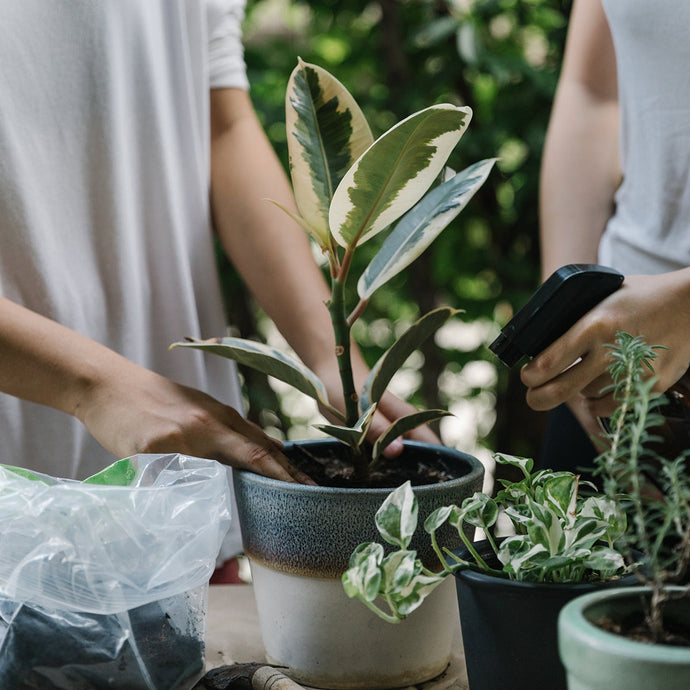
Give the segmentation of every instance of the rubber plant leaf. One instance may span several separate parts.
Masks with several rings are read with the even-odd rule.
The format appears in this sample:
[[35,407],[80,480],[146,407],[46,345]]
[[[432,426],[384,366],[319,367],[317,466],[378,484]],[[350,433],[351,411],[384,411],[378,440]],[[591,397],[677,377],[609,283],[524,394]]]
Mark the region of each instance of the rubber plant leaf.
[[314,425],[314,427],[354,448],[358,448],[363,442],[367,434],[375,411],[377,406],[374,404],[369,407],[361,416],[357,422],[353,427],[342,426],[326,424],[320,424]]
[[179,347],[192,348],[222,356],[235,361],[284,382],[317,401],[328,409],[333,411],[329,404],[325,387],[318,377],[306,367],[278,350],[258,342],[246,339],[230,337],[219,337],[206,340],[190,339],[172,344],[170,348]]
[[392,378],[408,358],[421,344],[450,318],[462,311],[449,307],[441,307],[429,312],[409,327],[400,337],[379,359],[372,368],[366,380],[360,393],[359,403],[362,409],[366,408],[379,401]]
[[446,161],[467,127],[471,118],[471,108],[440,104],[422,110],[403,120],[386,132],[369,147],[347,172],[335,191],[330,207],[329,224],[334,239],[343,247],[351,248],[361,244],[392,224],[421,199],[443,169]]
[[422,425],[446,416],[451,416],[450,412],[439,409],[432,409],[418,412],[399,418],[384,431],[377,439],[373,446],[372,453],[372,460],[375,462],[381,455],[383,451],[390,442],[408,432]]
[[485,182],[494,164],[496,159],[487,159],[470,166],[428,193],[411,210],[406,213],[383,243],[379,250],[358,281],[357,290],[361,299],[369,299],[376,290],[418,258],[432,243],[454,218],[464,209],[476,192]]
[[289,80],[286,95],[286,122],[290,167],[294,196],[305,227],[322,247],[330,246],[328,216],[332,195],[345,173],[374,140],[370,128],[359,106],[346,88],[323,68],[304,62],[300,59]]

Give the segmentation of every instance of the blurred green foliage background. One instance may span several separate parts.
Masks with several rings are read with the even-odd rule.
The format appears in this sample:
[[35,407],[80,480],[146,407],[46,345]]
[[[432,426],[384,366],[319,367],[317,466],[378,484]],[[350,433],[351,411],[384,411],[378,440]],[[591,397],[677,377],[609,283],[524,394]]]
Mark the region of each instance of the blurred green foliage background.
[[[455,425],[443,430],[445,442],[473,453],[486,449],[531,456],[537,454],[545,417],[528,410],[517,374],[500,365],[486,346],[539,284],[538,249],[538,179],[541,151],[564,43],[571,0],[248,0],[245,28],[245,47],[253,100],[263,124],[280,158],[287,164],[284,118],[284,88],[299,56],[332,72],[355,96],[377,136],[403,117],[434,103],[445,102],[472,106],[475,117],[448,164],[458,170],[481,158],[500,156],[498,167],[467,208],[411,268],[378,292],[363,317],[369,328],[358,330],[359,341],[370,364],[393,341],[393,331],[436,305],[449,304],[467,311],[414,359],[399,391],[421,406],[450,408],[456,415]],[[284,392],[249,371],[244,371],[251,417],[276,435],[286,437],[303,436],[308,420],[300,418],[299,404],[284,401]],[[227,264],[222,272],[229,295],[230,318],[244,337],[274,337],[250,300],[237,298],[243,289]]]

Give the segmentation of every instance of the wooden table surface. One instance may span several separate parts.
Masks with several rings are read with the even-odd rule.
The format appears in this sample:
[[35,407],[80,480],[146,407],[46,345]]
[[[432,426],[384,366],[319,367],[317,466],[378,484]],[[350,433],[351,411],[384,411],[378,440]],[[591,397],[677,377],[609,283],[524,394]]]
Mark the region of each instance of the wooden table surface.
[[[265,660],[252,585],[211,585],[209,589],[209,598],[206,641],[206,670],[236,663],[261,662]],[[459,619],[453,646],[455,652],[448,669],[439,677],[409,690],[469,690],[462,651]]]

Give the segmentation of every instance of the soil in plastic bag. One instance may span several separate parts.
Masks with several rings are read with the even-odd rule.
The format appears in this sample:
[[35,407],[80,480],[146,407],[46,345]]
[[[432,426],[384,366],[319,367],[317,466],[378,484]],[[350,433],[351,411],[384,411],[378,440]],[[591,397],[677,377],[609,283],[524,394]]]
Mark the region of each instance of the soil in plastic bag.
[[[11,618],[0,621],[0,636],[4,636],[0,649],[0,688],[18,690],[100,690],[104,688],[135,690],[171,690],[188,687],[203,672],[203,629],[179,630],[161,602],[153,602],[123,613],[106,615],[66,611],[53,611],[24,604],[18,607]],[[11,606],[12,602],[5,602],[4,607]]]

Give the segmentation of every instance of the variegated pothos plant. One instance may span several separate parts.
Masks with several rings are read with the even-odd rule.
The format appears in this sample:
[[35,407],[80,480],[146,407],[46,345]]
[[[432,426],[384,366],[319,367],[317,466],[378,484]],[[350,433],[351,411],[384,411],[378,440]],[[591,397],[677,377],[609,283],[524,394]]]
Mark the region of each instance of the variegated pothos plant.
[[[614,544],[626,531],[626,515],[618,510],[614,500],[601,494],[581,498],[579,477],[572,472],[544,470],[534,472],[532,459],[496,454],[497,462],[518,468],[524,476],[518,481],[501,480],[503,487],[495,499],[479,491],[460,504],[439,507],[426,518],[424,526],[440,562],[441,570],[437,572],[425,567],[409,545],[417,528],[418,516],[417,500],[408,481],[391,493],[376,513],[375,520],[381,537],[397,549],[386,555],[383,544],[375,542],[362,543],[352,554],[348,570],[342,576],[343,587],[350,598],[357,598],[382,618],[393,623],[400,621],[421,605],[427,596],[449,575],[462,569],[471,569],[499,577],[528,582],[575,583],[607,580],[626,571],[623,556]],[[442,547],[437,540],[437,531],[446,521],[457,530],[468,551],[466,560]],[[481,555],[466,533],[466,526],[482,530],[495,557],[494,563]],[[499,541],[493,535],[501,510],[512,523],[514,534]]]
[[[240,338],[226,337],[180,342],[172,346],[190,347],[224,356],[285,382],[314,399],[337,423],[320,425],[319,429],[352,447],[355,475],[362,481],[389,441],[420,425],[449,414],[442,410],[421,411],[396,421],[369,449],[364,442],[374,411],[393,376],[416,348],[459,310],[443,306],[421,317],[380,357],[360,392],[356,390],[351,365],[351,329],[375,291],[415,260],[466,205],[487,177],[496,159],[483,160],[456,174],[445,163],[469,124],[471,109],[448,104],[433,105],[406,118],[375,140],[364,115],[348,90],[326,70],[300,60],[289,81],[286,97],[286,119],[292,183],[298,214],[285,209],[309,234],[327,258],[331,282],[331,298],[328,306],[333,326],[345,409],[344,413],[329,401],[324,384],[305,365],[266,345]],[[353,254],[365,241],[386,235],[378,251],[356,282],[356,297],[348,295]]]

